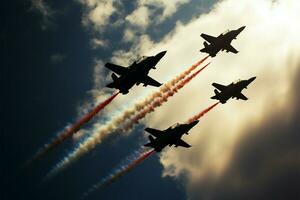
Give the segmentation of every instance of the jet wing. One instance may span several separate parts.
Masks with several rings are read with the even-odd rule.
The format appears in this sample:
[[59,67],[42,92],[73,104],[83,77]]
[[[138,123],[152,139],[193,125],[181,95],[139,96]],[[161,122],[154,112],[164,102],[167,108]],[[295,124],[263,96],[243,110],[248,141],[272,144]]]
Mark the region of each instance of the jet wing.
[[224,48],[225,50],[236,54],[237,53],[239,52],[231,45],[229,45]]
[[249,99],[241,93],[238,94],[234,96],[238,99],[247,100]]
[[157,87],[161,86],[162,84],[148,76],[141,78],[140,82],[144,84],[145,85],[151,85]]
[[106,63],[105,66],[105,67],[118,74],[119,75],[121,75],[125,73],[128,69],[124,67],[110,63]]
[[159,137],[162,133],[163,135],[163,131],[151,128],[146,128],[145,131],[146,131],[152,135],[156,137]]
[[188,148],[192,146],[186,143],[186,142],[181,139],[178,140],[177,139],[175,143],[174,141],[174,145],[179,146],[185,147]]
[[213,86],[219,90],[222,91],[226,89],[228,87],[217,83],[213,83],[212,86]]
[[205,34],[202,33],[201,36],[203,38],[210,43],[214,43],[217,39],[216,37]]

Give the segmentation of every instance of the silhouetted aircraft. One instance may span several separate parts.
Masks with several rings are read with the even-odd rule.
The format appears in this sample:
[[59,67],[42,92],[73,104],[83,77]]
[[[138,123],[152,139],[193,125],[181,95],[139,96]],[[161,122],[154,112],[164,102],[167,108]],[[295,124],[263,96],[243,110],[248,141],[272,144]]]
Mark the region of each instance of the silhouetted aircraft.
[[250,83],[256,79],[256,77],[253,77],[247,80],[241,80],[235,83],[232,83],[228,85],[227,86],[216,83],[211,84],[217,89],[214,90],[215,94],[216,95],[210,98],[219,100],[222,104],[226,103],[228,99],[233,98],[245,100],[248,100],[248,98],[241,93],[242,90],[247,87]]
[[221,34],[217,37],[212,36],[202,33],[201,36],[203,38],[206,40],[203,44],[204,44],[204,48],[199,51],[207,53],[212,57],[216,56],[217,53],[222,50],[222,51],[226,50],[226,52],[238,53],[238,52],[231,44],[232,40],[236,38],[239,33],[244,30],[245,26],[242,27],[236,30],[229,31],[223,34],[224,33]]
[[149,138],[150,142],[144,145],[144,146],[151,147],[155,149],[155,151],[159,152],[168,145],[170,146],[175,145],[175,147],[180,146],[187,148],[192,147],[181,139],[181,138],[183,134],[188,134],[188,131],[196,125],[199,121],[197,120],[188,124],[175,124],[167,129],[162,131],[160,130],[149,128],[147,128],[144,130],[150,133]]
[[[111,76],[113,80],[113,82],[107,85],[108,86],[106,87],[119,89],[122,94],[126,94],[128,93],[130,88],[132,88],[135,84],[138,85],[142,82],[144,86],[151,85],[157,87],[161,86],[161,83],[160,83],[148,76],[148,74],[151,69],[155,69],[155,66],[166,53],[166,51],[163,51],[154,56],[147,57],[143,57],[140,61],[136,62],[136,61],[128,67],[124,67],[110,63],[105,63],[105,67],[113,71],[114,72]],[[118,73],[119,77],[116,75]]]

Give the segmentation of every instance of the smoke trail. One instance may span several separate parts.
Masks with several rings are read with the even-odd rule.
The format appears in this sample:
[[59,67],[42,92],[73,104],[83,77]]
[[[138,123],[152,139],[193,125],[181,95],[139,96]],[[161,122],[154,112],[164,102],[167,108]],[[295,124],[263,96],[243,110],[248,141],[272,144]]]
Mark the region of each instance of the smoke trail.
[[119,93],[120,92],[117,92],[115,93],[104,101],[97,105],[94,109],[89,112],[70,127],[67,128],[64,132],[60,134],[49,143],[45,145],[44,146],[43,148],[39,150],[33,158],[26,163],[29,164],[35,160],[39,159],[52,149],[54,148],[70,137],[80,129],[82,125],[83,125],[88,122],[98,113],[114,99]]
[[141,148],[128,158],[126,160],[127,162],[121,165],[119,168],[115,169],[113,173],[108,176],[104,178],[99,182],[90,188],[83,196],[83,198],[87,197],[88,196],[92,193],[98,189],[107,185],[109,185],[121,177],[126,173],[130,171],[139,164],[154,153],[156,151],[152,150],[145,150],[145,148]]
[[214,108],[216,106],[220,103],[219,102],[212,104],[212,105],[200,112],[195,115],[186,122],[189,123],[190,123],[199,119],[204,115]]
[[[151,150],[145,151],[144,147],[135,152],[133,155],[126,159],[128,163],[123,164],[118,168],[111,174],[104,178],[99,182],[90,188],[83,196],[83,198],[87,197],[88,196],[92,193],[101,188],[112,183],[131,170],[140,163],[155,152],[155,149]],[[203,116],[219,104],[219,102],[213,104],[207,108],[198,113],[189,119],[186,123],[190,123],[201,118]],[[198,74],[201,70],[201,69],[197,71],[192,75],[186,79],[184,81],[188,82],[188,78],[190,80]],[[184,85],[183,82],[182,85]]]
[[119,115],[114,117],[104,125],[100,127],[96,126],[92,132],[94,133],[86,139],[81,143],[79,145],[75,150],[68,155],[51,170],[48,174],[46,178],[50,178],[51,177],[68,166],[74,162],[80,157],[91,150],[95,148],[96,145],[101,143],[104,138],[111,133],[117,130],[118,127],[127,120],[129,119],[137,113],[142,111],[147,105],[152,103],[156,98],[162,97],[164,93],[168,92],[172,93],[171,88],[177,84],[180,83],[183,87],[185,82],[189,82],[189,79],[192,79],[195,75],[191,77],[186,81],[180,82],[188,75],[196,68],[206,60],[210,56],[206,56],[206,57],[202,59],[190,67],[185,71],[167,83],[161,86],[158,91],[151,94],[143,100],[137,103],[131,108],[126,110]]
[[123,127],[123,131],[127,131],[131,130],[133,126],[139,122],[139,120],[143,119],[146,115],[154,111],[154,109],[160,106],[165,102],[169,100],[167,99],[172,96],[176,93],[189,82],[195,77],[211,63],[208,63],[203,67],[195,72],[191,75],[174,86],[168,91],[164,93],[159,97],[154,100],[153,102],[148,105],[147,105],[138,113],[129,120]]
[[[126,159],[128,163],[123,164],[118,168],[111,174],[101,180],[90,188],[83,196],[83,198],[87,197],[88,196],[92,193],[101,188],[112,183],[134,168],[136,166],[147,158],[155,152],[155,150],[154,149],[146,151],[143,147],[142,148],[135,152],[133,155]],[[186,123],[190,123],[201,118],[203,116],[219,104],[219,102],[213,104],[207,108],[201,111],[189,119]],[[201,69],[196,72],[185,80],[188,82],[188,78],[192,79],[192,76],[195,77],[201,70]]]

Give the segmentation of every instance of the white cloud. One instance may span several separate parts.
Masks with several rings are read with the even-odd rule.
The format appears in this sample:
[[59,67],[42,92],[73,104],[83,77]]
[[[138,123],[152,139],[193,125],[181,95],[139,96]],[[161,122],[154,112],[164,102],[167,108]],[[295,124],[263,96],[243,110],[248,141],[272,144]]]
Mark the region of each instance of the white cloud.
[[167,18],[173,15],[181,5],[188,3],[191,0],[174,0],[170,1],[160,0],[140,0],[139,3],[140,5],[144,5],[160,8],[163,10],[162,14],[156,18],[159,22],[161,22],[165,20]]
[[107,47],[108,43],[108,41],[106,40],[101,39],[97,38],[93,38],[91,41],[92,47],[95,49],[101,47]]
[[128,51],[122,50],[118,50],[114,52],[113,53],[112,62],[123,65],[128,65],[138,58],[142,56],[151,56],[156,52],[147,52],[148,50],[153,49],[154,43],[150,38],[148,35],[143,35],[141,36],[136,38],[133,44],[131,49]]
[[[149,116],[146,121],[146,125],[155,128],[166,128],[176,122],[183,122],[197,112],[215,102],[209,99],[213,94],[212,82],[218,82],[224,84],[228,84],[239,78],[245,79],[254,76],[258,77],[244,93],[250,99],[246,102],[231,100],[226,105],[221,105],[204,117],[200,124],[192,130],[190,135],[184,136],[184,140],[191,144],[193,148],[187,149],[178,148],[167,150],[161,154],[161,162],[165,168],[164,175],[177,176],[186,171],[188,178],[187,190],[194,183],[202,180],[208,174],[216,180],[223,172],[229,162],[236,143],[251,125],[259,125],[266,114],[273,110],[282,111],[284,115],[290,111],[285,109],[290,100],[284,96],[289,96],[294,74],[298,66],[300,45],[298,19],[300,19],[300,2],[296,0],[279,0],[275,2],[268,0],[246,0],[242,2],[235,0],[224,0],[219,3],[208,13],[197,17],[189,23],[185,25],[178,23],[173,32],[168,35],[159,43],[155,43],[145,36],[135,43],[129,54],[118,61],[124,62],[134,55],[153,54],[163,50],[168,50],[167,54],[158,65],[157,69],[151,74],[163,83],[203,56],[199,51],[202,47],[203,40],[199,35],[204,32],[213,35],[217,35],[228,29],[235,29],[247,25],[245,29],[232,44],[240,52],[236,55],[222,52],[214,58],[212,64],[176,96]],[[114,55],[118,58],[126,52],[118,51]]]
[[135,10],[129,15],[126,18],[127,21],[133,25],[143,28],[146,28],[149,24],[149,20],[150,12],[148,8],[144,6],[140,6],[142,7],[139,7]]
[[123,38],[122,40],[126,42],[134,41],[135,37],[136,37],[136,33],[133,29],[129,28],[125,29],[124,33]]
[[83,19],[83,24],[86,25],[92,25],[95,30],[100,32],[104,31],[106,25],[108,25],[110,17],[115,13],[116,9],[114,6],[114,1],[112,0],[79,0],[80,3],[85,6],[85,11]]
[[[158,0],[139,0],[137,4],[137,8],[129,15],[125,18],[130,24],[143,29],[144,30],[150,26],[151,25],[156,25],[164,21],[169,17],[171,17],[175,12],[176,14],[177,9],[182,5],[189,2],[191,0],[174,0],[170,1]],[[162,13],[158,15],[153,16],[158,10],[162,10]]]
[[[131,50],[118,50],[113,53],[112,62],[126,66],[139,55],[152,55],[164,50],[168,50],[167,54],[159,63],[156,70],[151,70],[151,76],[161,82],[167,81],[203,56],[199,51],[202,47],[203,40],[199,35],[204,32],[213,35],[217,35],[228,29],[236,29],[246,24],[246,28],[233,43],[234,47],[240,51],[237,55],[229,54],[222,52],[214,58],[212,64],[185,88],[167,103],[146,118],[146,125],[151,127],[164,129],[176,122],[184,122],[194,114],[214,102],[209,99],[213,94],[212,82],[227,84],[239,78],[245,79],[254,76],[258,77],[244,93],[250,99],[246,102],[231,100],[227,104],[219,106],[202,119],[199,125],[192,130],[190,135],[184,136],[184,140],[191,144],[193,148],[187,149],[178,148],[167,150],[161,154],[161,162],[164,167],[164,175],[177,177],[185,171],[187,175],[187,191],[194,183],[198,183],[208,175],[215,181],[220,177],[230,161],[235,146],[239,139],[251,125],[257,125],[274,109],[285,114],[290,110],[283,110],[289,102],[289,98],[283,98],[289,96],[294,73],[298,64],[300,47],[298,19],[300,18],[300,3],[296,0],[279,0],[275,2],[268,0],[245,0],[241,2],[237,0],[223,0],[214,7],[209,13],[198,16],[185,25],[178,23],[173,31],[158,43],[153,42],[148,35],[143,35],[137,38],[134,31],[126,30],[123,39],[129,41],[134,41]],[[149,0],[145,2],[141,0],[139,6],[135,11],[137,16],[142,14],[143,18],[138,24],[132,19],[132,24],[137,24],[145,28],[152,24],[150,5],[163,7],[163,12],[160,19],[165,19],[175,13],[179,6],[188,1],[177,1],[171,5],[170,1]],[[155,88],[144,88],[136,87],[127,95],[118,97],[109,107],[109,111],[122,110],[121,108],[131,106],[128,102],[132,102]],[[90,13],[99,5],[97,0],[85,1],[90,9]],[[115,10],[105,15],[106,19],[104,23],[100,20],[99,24],[107,24],[107,20]],[[99,81],[103,83],[103,79],[100,74],[100,78],[95,78],[95,83]],[[97,101],[103,100],[102,95],[98,95]],[[137,11],[140,7],[144,7],[142,11]],[[98,24],[97,20],[93,21]]]

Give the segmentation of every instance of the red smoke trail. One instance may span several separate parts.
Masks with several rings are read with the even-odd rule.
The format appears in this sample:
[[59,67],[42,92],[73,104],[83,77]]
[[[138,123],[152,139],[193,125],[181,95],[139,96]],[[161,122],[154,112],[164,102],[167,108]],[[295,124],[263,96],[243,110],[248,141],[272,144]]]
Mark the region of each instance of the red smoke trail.
[[[138,114],[147,115],[143,113],[145,109],[152,109],[158,106],[156,105],[152,108],[149,107],[155,101],[158,105],[168,100],[168,96],[174,95],[175,91],[171,91],[174,87],[186,78],[195,69],[206,60],[210,56],[206,56],[205,58],[201,59],[196,63],[191,66],[186,70],[178,75],[174,78],[160,87],[158,91],[154,92],[141,101],[137,102],[134,106],[129,108],[123,112],[112,117],[112,119],[99,128],[99,127],[95,128],[90,136],[83,141],[70,153],[61,161],[57,164],[55,168],[48,173],[47,177],[52,177],[57,173],[73,163],[79,158],[93,149],[104,140],[104,138],[110,134],[115,133],[119,126],[122,130],[128,123],[132,123],[131,119]],[[161,98],[161,103],[156,100]]]
[[149,151],[142,153],[137,159],[132,161],[129,165],[125,167],[120,171],[112,176],[111,178],[107,180],[106,184],[109,184],[113,182],[122,176],[126,173],[132,170],[132,169],[143,161],[155,152],[154,150],[149,150]]
[[169,85],[170,86],[174,86],[172,85],[176,84],[183,79],[199,66],[208,58],[211,56],[208,55],[191,66],[186,70],[179,75],[175,77],[175,78],[168,82],[163,85],[163,86],[167,86],[165,87],[160,88],[164,91],[168,90]]
[[191,71],[190,72],[197,68],[199,65],[203,63],[206,59],[210,57],[209,55],[204,58],[200,60],[196,63],[191,66],[187,71]]
[[94,109],[89,112],[84,116],[81,118],[74,124],[70,127],[67,128],[64,132],[60,134],[49,143],[45,145],[42,149],[39,150],[35,156],[31,160],[26,163],[28,164],[32,163],[31,162],[40,158],[43,156],[52,149],[57,146],[77,132],[81,127],[83,125],[88,122],[98,113],[108,105],[119,93],[120,92],[117,92],[115,93],[104,101],[97,105]]
[[156,98],[150,105],[146,105],[143,110],[142,110],[130,119],[123,127],[123,131],[127,131],[131,130],[134,125],[136,124],[148,114],[154,111],[155,108],[160,106],[165,102],[169,99],[168,98],[172,96],[176,93],[194,78],[211,63],[208,63],[203,67],[198,70],[186,78],[184,79],[169,90],[164,93],[159,97]]
[[109,185],[121,177],[126,173],[130,171],[139,164],[150,156],[156,151],[152,150],[145,151],[144,147],[142,150],[137,151],[137,155],[134,156],[133,160],[129,163],[125,165],[123,165],[112,174],[107,177],[103,179],[88,190],[83,196],[84,197],[86,197],[93,192],[98,189],[104,186]]
[[216,106],[220,103],[218,102],[216,103],[215,103],[202,111],[197,114],[188,120],[187,123],[190,123],[199,119],[204,115],[214,108]]

